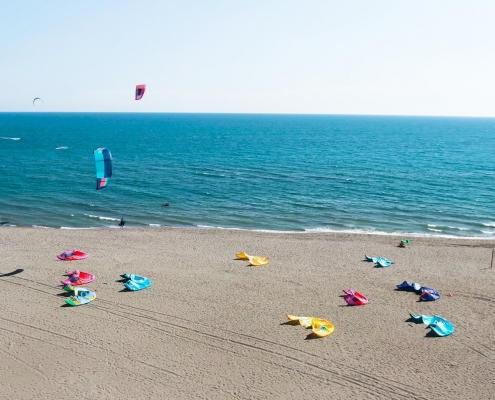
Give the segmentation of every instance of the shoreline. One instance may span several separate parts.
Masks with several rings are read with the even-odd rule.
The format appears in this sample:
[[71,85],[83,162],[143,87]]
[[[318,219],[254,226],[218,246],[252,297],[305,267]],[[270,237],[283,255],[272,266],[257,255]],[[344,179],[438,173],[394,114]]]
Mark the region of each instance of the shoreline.
[[[426,398],[420,388],[428,387],[428,398],[490,398],[495,388],[492,376],[495,371],[494,270],[489,268],[494,241],[453,239],[414,238],[406,248],[398,248],[398,236],[325,233],[286,234],[233,230],[176,228],[154,229],[142,228],[75,230],[18,228],[0,230],[0,350],[0,398],[66,398],[68,387],[84,396],[99,398],[282,398],[329,395],[336,397],[352,396],[357,399],[385,399]],[[77,269],[95,274],[97,279],[86,286],[97,293],[96,301],[80,307],[64,307],[66,294],[59,285],[65,271]],[[323,318],[335,325],[335,332],[326,338],[310,340],[306,328],[287,324],[286,314]],[[409,320],[409,313],[441,316],[452,322],[456,333],[446,338],[431,337],[429,328]],[[437,302],[419,302],[417,294],[394,290],[405,280],[435,288],[442,296]],[[132,273],[149,277],[153,284],[144,291],[124,293],[120,274]],[[344,288],[362,292],[371,301],[363,307],[348,307],[342,297]],[[241,251],[270,258],[267,266],[256,268],[235,257]],[[73,247],[89,253],[88,259],[66,263],[55,256]],[[363,255],[388,257],[394,264],[388,268],[375,268]]]
[[[156,224],[149,224],[146,226],[138,226],[126,225],[124,229],[129,230],[165,230],[174,229],[216,231],[235,231],[259,233],[281,234],[324,235],[328,234],[332,235],[350,235],[373,236],[387,236],[399,238],[429,239],[448,240],[466,240],[495,241],[495,236],[461,236],[421,233],[411,233],[372,231],[368,232],[360,230],[354,231],[343,231],[327,230],[318,228],[299,231],[287,231],[275,230],[239,228],[199,226],[184,227],[182,226],[167,226]],[[86,227],[53,227],[38,225],[0,225],[0,228],[37,229],[62,230],[108,230],[121,229],[118,225]]]

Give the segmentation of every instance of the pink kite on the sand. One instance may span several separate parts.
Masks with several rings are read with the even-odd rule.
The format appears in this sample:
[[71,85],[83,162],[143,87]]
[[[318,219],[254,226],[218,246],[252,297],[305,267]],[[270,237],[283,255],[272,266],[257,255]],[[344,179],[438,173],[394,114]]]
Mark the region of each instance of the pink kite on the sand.
[[72,261],[75,260],[79,260],[87,258],[88,256],[87,254],[79,250],[69,250],[57,256],[60,260]]
[[82,271],[76,270],[72,272],[71,273],[67,272],[68,278],[60,282],[64,285],[73,286],[77,286],[86,284],[91,282],[95,279],[95,275]]
[[364,305],[368,303],[368,299],[363,295],[358,292],[354,292],[354,291],[350,289],[348,290],[343,290],[347,295],[344,299],[349,305],[353,306],[357,306]]

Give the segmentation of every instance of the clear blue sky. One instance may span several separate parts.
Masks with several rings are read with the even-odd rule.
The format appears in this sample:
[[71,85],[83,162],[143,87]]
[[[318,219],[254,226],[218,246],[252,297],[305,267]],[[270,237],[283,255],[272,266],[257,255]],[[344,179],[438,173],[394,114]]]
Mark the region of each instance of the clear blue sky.
[[[16,1],[0,0],[0,77],[2,85],[0,111],[80,111],[278,113],[495,116],[495,0],[409,0],[195,0],[173,1],[77,0]],[[147,83],[147,92],[141,101],[134,101],[135,84]],[[45,102],[33,107],[31,101],[38,96]]]

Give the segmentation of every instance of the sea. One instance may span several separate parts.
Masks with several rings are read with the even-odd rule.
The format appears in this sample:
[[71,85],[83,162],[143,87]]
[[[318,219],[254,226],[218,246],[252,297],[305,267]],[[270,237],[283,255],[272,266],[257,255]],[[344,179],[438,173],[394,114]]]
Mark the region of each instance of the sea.
[[[495,238],[495,118],[329,115],[114,113],[0,113],[0,225],[4,230],[14,226],[65,229],[117,228],[121,217],[126,220],[126,228],[145,227],[149,228],[172,227],[203,229],[234,229],[279,232],[336,232],[467,238]],[[97,148],[109,148],[113,157],[113,174],[107,187],[96,191],[96,172],[93,150]]]

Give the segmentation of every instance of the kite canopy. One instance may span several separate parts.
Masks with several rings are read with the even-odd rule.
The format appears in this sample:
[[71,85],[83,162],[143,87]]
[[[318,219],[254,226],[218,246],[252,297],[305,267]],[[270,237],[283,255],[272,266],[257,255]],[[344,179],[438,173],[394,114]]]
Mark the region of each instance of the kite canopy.
[[258,267],[261,266],[265,265],[268,263],[268,259],[264,257],[258,256],[248,256],[249,261],[250,265]]
[[35,105],[35,101],[38,100],[42,100],[40,101],[44,102],[41,98],[37,97],[33,99],[33,107]]
[[378,267],[387,267],[391,266],[392,262],[386,258],[382,257],[371,257],[367,255],[365,255],[366,260],[372,262],[376,263]]
[[67,250],[67,251],[61,254],[57,255],[57,257],[61,260],[71,261],[75,260],[79,260],[87,258],[88,256],[87,254],[79,250]]
[[297,322],[301,325],[305,327],[311,327],[314,335],[321,338],[329,335],[334,332],[335,328],[332,323],[327,320],[322,319],[318,318],[308,317],[303,317],[291,315],[286,315],[289,321]]
[[453,333],[455,329],[451,322],[441,317],[435,315],[433,316],[421,315],[417,315],[410,312],[410,316],[417,322],[422,322],[426,325],[431,328],[434,333],[439,336],[447,336]]
[[136,85],[135,101],[136,100],[140,100],[143,96],[145,92],[146,88],[146,85],[144,84],[140,84],[142,85]]
[[351,289],[347,290],[344,290],[344,293],[346,293],[346,295],[344,299],[349,305],[354,306],[359,306],[364,305],[368,303],[368,299],[363,295],[358,292],[355,292]]
[[109,150],[105,148],[99,148],[93,151],[96,167],[96,175],[97,183],[96,190],[102,189],[107,186],[112,175],[113,167],[113,161],[112,156]]
[[122,276],[127,279],[128,279],[128,281],[124,283],[125,287],[129,290],[134,291],[145,289],[151,285],[151,280],[148,278],[132,274],[127,274],[127,273]]
[[78,286],[86,284],[91,282],[95,279],[95,275],[82,271],[76,270],[70,273],[67,273],[68,277],[67,279],[61,281],[62,285],[67,286]]
[[74,288],[70,287],[69,290],[73,290],[75,294],[67,299],[66,298],[66,303],[72,306],[77,306],[86,304],[92,301],[96,298],[96,293],[84,288]]

